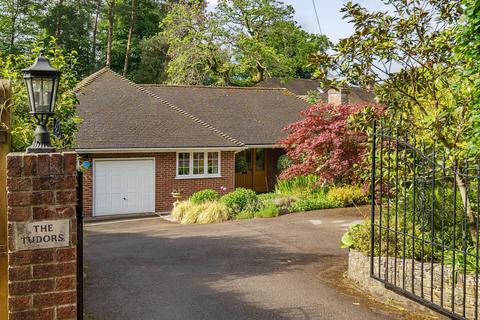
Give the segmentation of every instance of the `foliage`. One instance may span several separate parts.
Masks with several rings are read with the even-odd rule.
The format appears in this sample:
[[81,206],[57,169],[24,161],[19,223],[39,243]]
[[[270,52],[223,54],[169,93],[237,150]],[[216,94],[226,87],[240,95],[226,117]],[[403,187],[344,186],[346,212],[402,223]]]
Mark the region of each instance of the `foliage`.
[[196,223],[203,224],[223,222],[229,219],[229,213],[228,209],[225,204],[217,201],[212,201],[210,202],[206,202],[202,204],[202,208],[197,218]]
[[241,211],[243,212],[239,212],[236,216],[235,214],[235,219],[240,220],[247,219],[251,219],[255,218],[255,212],[249,211]]
[[275,192],[279,194],[290,195],[295,195],[308,194],[312,193],[319,188],[319,177],[315,175],[308,175],[306,176],[301,176],[293,177],[289,179],[278,180],[275,186]]
[[327,201],[334,203],[339,203],[341,207],[345,207],[353,205],[360,205],[368,203],[368,198],[361,187],[348,185],[350,186],[336,187],[331,187],[326,195]]
[[216,41],[217,32],[219,27],[214,19],[210,19],[205,7],[203,3],[179,3],[168,13],[162,23],[163,30],[162,35],[166,40],[169,46],[168,51],[169,62],[167,67],[168,83],[175,84],[205,85],[210,84],[222,85],[228,83],[227,74],[228,71],[227,66],[228,58],[225,51],[220,47]]
[[205,189],[200,191],[196,192],[191,196],[189,200],[194,203],[198,204],[206,202],[210,202],[218,200],[220,197],[219,193],[215,190],[211,189]]
[[[110,7],[113,3],[113,45],[111,67],[118,72],[123,68],[131,15],[132,0],[64,0],[58,1],[36,0],[19,0],[13,1],[1,0],[0,5],[0,47],[4,54],[25,54],[30,52],[30,47],[40,41],[48,43],[50,37],[55,37],[59,45],[67,52],[77,52],[77,58],[79,63],[74,66],[73,71],[76,76],[80,78],[96,70],[105,63],[105,57],[108,22],[108,15]],[[146,61],[141,60],[148,54],[144,49],[151,50],[152,46],[146,47],[141,45],[142,41],[156,35],[160,30],[160,23],[173,0],[164,1],[152,0],[136,0],[136,14],[130,58],[130,71],[132,76],[140,72],[142,62],[152,65],[152,60]],[[152,78],[146,78],[151,74],[143,74],[143,79],[153,82],[158,80],[157,72],[152,73]],[[157,64],[167,61],[164,59]]]
[[290,208],[289,208],[291,212],[299,212],[315,210],[323,209],[336,208],[342,206],[337,202],[332,202],[331,200],[327,199],[324,193],[320,193],[318,194],[306,195],[300,198],[296,201],[291,204]]
[[470,133],[472,111],[469,107],[472,101],[471,82],[461,78],[458,72],[464,68],[466,61],[462,56],[455,56],[455,29],[462,11],[461,2],[456,0],[436,1],[425,0],[417,1],[392,0],[388,2],[390,11],[369,11],[357,3],[349,2],[341,9],[345,16],[354,25],[355,31],[353,35],[340,41],[335,48],[336,52],[332,60],[343,82],[348,82],[366,87],[374,84],[375,93],[378,100],[386,106],[384,118],[403,130],[418,133],[418,140],[428,145],[437,140],[449,149],[456,147],[459,151],[464,150]]
[[208,13],[203,2],[177,3],[167,15],[162,24],[162,34],[168,41],[169,47],[168,82],[182,84],[252,85],[261,81],[268,77],[278,77],[287,78],[292,77],[311,78],[314,68],[307,60],[310,55],[317,52],[325,52],[331,44],[325,36],[310,34],[301,29],[293,19],[294,8],[279,1],[240,0],[220,0],[214,10]]
[[183,201],[179,203],[172,209],[171,214],[177,221],[182,221],[188,211],[189,211],[196,205],[189,201]]
[[[29,113],[28,100],[21,69],[29,67],[38,55],[43,46],[37,43],[28,54],[21,54],[0,56],[0,77],[11,80],[12,94],[8,107],[12,115],[12,122],[10,127],[8,128],[12,136],[12,151],[23,151],[32,143],[34,130],[36,125],[34,118]],[[77,101],[75,96],[72,91],[78,82],[73,71],[77,62],[75,52],[67,53],[52,38],[46,47],[45,54],[50,60],[51,64],[62,72],[61,79],[59,85],[55,113],[54,118],[58,120],[60,124],[62,135],[54,137],[52,142],[55,147],[59,149],[65,149],[73,147],[75,140],[75,135],[78,125],[82,121],[76,116],[76,112],[74,107]],[[53,121],[52,117],[48,125],[52,126]]]
[[340,247],[346,249],[353,247],[354,243],[354,238],[353,240],[352,234],[354,234],[363,226],[360,224],[356,224],[354,225],[349,227],[348,231],[343,235],[341,239],[341,243]]
[[[456,206],[454,206],[453,201],[444,203],[442,194],[436,192],[433,203],[431,198],[432,192],[427,189],[424,195],[417,195],[416,213],[412,213],[413,203],[413,197],[409,196],[408,201],[401,201],[396,216],[393,204],[390,204],[391,212],[386,211],[388,204],[384,204],[381,218],[377,215],[375,222],[374,236],[375,244],[375,256],[382,255],[382,256],[393,255],[396,251],[398,257],[402,257],[405,245],[405,258],[422,259],[422,249],[424,261],[430,261],[432,256],[435,261],[439,261],[443,255],[440,246],[434,246],[433,251],[431,245],[427,242],[423,245],[422,237],[427,241],[433,241],[437,243],[442,243],[447,247],[461,250],[463,245],[461,237],[463,231],[464,211],[461,205],[462,201],[458,196]],[[352,241],[351,247],[362,252],[366,255],[370,255],[371,219],[367,218],[359,226],[349,230]],[[381,221],[382,226],[397,229],[399,236],[395,237],[395,233],[384,228],[380,233],[378,225]],[[465,233],[467,247],[472,246],[473,242],[469,233]],[[435,214],[433,220],[430,214],[422,214],[423,211]],[[452,194],[447,192],[446,197],[452,200]],[[404,233],[408,234],[406,238],[400,235]],[[434,221],[433,229],[430,223]],[[414,235],[414,240],[408,235]]]
[[469,140],[469,147],[475,154],[479,154],[480,138],[480,87],[480,31],[480,2],[477,0],[463,0],[462,2],[464,9],[462,21],[457,28],[457,45],[455,48],[456,58],[465,63],[461,71],[461,79],[463,83],[472,84],[470,88],[472,92],[473,100],[470,106],[471,112],[473,116],[471,120],[472,122],[471,131],[472,139]]
[[259,203],[258,198],[256,194],[253,190],[242,188],[238,188],[233,191],[221,197],[220,201],[224,203],[227,206],[231,213],[231,215],[235,215],[243,211],[255,211],[258,207]]
[[269,206],[259,210],[260,211],[255,212],[255,217],[258,218],[266,218],[277,217],[279,214],[279,210],[277,207],[273,206]]
[[164,37],[155,35],[151,37],[140,40],[138,46],[139,55],[137,67],[133,66],[130,72],[133,81],[137,83],[163,83],[167,78],[166,72],[167,60],[168,42]]
[[170,214],[183,224],[192,224],[196,223],[200,224],[215,223],[226,221],[229,217],[228,212],[228,208],[224,204],[217,201],[210,201],[199,203],[194,203],[191,201],[183,201],[176,205]]
[[277,169],[280,171],[282,171],[290,167],[293,163],[289,157],[285,154],[279,157],[277,161]]
[[293,160],[293,165],[281,173],[280,178],[287,178],[312,174],[318,175],[321,183],[337,183],[342,182],[349,183],[356,180],[356,174],[353,166],[364,160],[367,152],[367,136],[364,132],[353,130],[347,121],[351,116],[367,108],[363,105],[333,105],[329,104],[323,105],[311,105],[307,110],[302,112],[304,119],[290,125],[286,129],[289,133],[287,137],[280,142],[287,151],[289,158]]
[[444,263],[447,265],[455,266],[456,273],[461,272],[465,269],[467,273],[477,273],[480,271],[477,267],[477,252],[475,246],[471,246],[467,248],[466,253],[450,250],[446,250],[444,254]]

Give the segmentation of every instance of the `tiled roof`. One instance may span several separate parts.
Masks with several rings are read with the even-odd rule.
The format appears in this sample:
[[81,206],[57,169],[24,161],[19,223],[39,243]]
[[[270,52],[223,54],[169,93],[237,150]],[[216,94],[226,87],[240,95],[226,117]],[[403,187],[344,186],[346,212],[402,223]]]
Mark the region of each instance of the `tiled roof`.
[[242,142],[221,131],[217,128],[179,107],[119,75],[107,68],[104,68],[80,82],[75,90],[79,99],[78,112],[83,121],[77,135],[77,149],[114,149],[137,148],[186,148],[209,147],[237,147],[242,146]]
[[283,81],[279,78],[269,78],[261,82],[256,85],[258,87],[281,88],[285,88],[291,92],[299,95],[306,96],[310,91],[314,91],[318,90],[319,86],[319,80],[301,79],[291,79],[287,81]]
[[235,87],[178,86],[156,85],[142,85],[145,89],[185,110],[189,113],[209,123],[223,132],[247,145],[273,145],[286,135],[284,128],[293,122],[300,120],[300,112],[306,109],[309,104],[298,96],[282,88],[265,88],[255,87],[251,88]]

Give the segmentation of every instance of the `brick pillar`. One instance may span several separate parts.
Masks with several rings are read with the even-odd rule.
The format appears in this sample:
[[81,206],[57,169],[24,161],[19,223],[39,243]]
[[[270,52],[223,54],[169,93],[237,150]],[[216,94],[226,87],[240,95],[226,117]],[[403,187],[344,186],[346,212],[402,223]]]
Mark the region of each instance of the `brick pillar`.
[[76,154],[72,152],[43,154],[12,153],[7,156],[8,237],[9,243],[8,249],[9,265],[8,269],[9,309],[9,320],[26,319],[76,319],[76,303],[77,299],[76,284]]

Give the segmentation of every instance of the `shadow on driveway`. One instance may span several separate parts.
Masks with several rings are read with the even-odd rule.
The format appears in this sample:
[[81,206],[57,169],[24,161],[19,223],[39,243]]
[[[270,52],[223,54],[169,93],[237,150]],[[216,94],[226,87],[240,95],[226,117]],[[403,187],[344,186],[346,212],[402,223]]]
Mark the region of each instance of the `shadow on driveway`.
[[[241,222],[206,225],[181,226],[157,221],[141,221],[112,225],[87,227],[85,255],[86,264],[85,301],[87,312],[93,315],[95,320],[110,319],[223,319],[227,320],[264,319],[386,319],[385,314],[376,313],[363,306],[353,305],[354,300],[341,294],[315,277],[318,272],[332,267],[334,261],[345,262],[345,252],[326,250],[305,251],[289,244],[287,239],[294,239],[297,232],[300,239],[302,234],[313,235],[322,231],[309,222],[271,219],[272,222]],[[320,237],[317,241],[330,241],[338,247],[338,239],[325,232],[325,239]],[[295,226],[295,233],[289,233],[289,226]]]

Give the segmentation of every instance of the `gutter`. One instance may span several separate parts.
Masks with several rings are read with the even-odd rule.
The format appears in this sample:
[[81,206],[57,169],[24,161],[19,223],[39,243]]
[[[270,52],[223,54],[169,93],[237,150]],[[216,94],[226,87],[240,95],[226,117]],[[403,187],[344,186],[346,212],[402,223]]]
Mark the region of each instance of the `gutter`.
[[183,151],[188,152],[209,150],[214,151],[241,151],[246,149],[246,147],[200,147],[192,148],[194,147],[178,148],[120,148],[122,149],[114,148],[95,148],[90,149],[82,148],[76,148],[75,151],[80,154],[109,154],[132,153],[148,153],[171,152],[179,152]]

